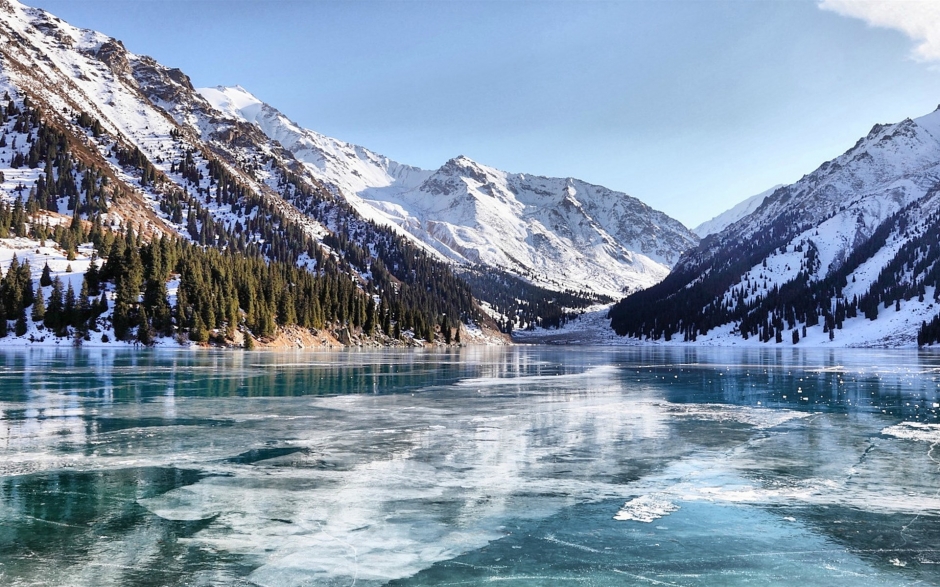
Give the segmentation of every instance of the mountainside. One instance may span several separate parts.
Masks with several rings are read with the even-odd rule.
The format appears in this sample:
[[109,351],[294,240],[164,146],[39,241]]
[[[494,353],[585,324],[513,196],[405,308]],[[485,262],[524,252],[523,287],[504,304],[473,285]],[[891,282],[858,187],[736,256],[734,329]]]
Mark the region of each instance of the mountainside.
[[931,341],[929,323],[938,313],[940,266],[940,109],[926,116],[889,125],[877,125],[848,151],[791,185],[776,189],[753,212],[718,233],[704,238],[698,247],[684,254],[666,281],[624,299],[609,312],[617,334],[645,339],[729,343],[825,344],[872,346],[911,345]]
[[[51,328],[59,334],[90,328],[120,329],[120,339],[152,332],[168,336],[208,332],[225,340],[273,336],[276,329],[297,326],[335,331],[347,338],[381,330],[389,340],[450,339],[454,327],[486,321],[467,286],[449,266],[390,229],[366,220],[281,145],[254,125],[217,110],[196,91],[184,73],[127,51],[119,41],[93,31],[76,28],[41,10],[26,7],[13,0],[0,0],[0,202],[0,236],[36,241],[51,240],[70,257],[94,249],[107,276],[101,285],[105,301],[113,305],[106,313],[80,312]],[[29,315],[40,267],[32,266],[15,278],[5,276],[2,286],[7,319],[21,315],[28,330],[37,322]],[[170,297],[164,288],[175,279],[188,295],[181,300]],[[159,306],[178,304],[157,318],[149,308],[156,301]],[[44,296],[54,294],[47,283]]]
[[697,243],[697,237],[676,221],[629,196],[575,179],[550,178],[502,172],[462,156],[450,160],[434,172],[403,165],[365,149],[302,128],[238,86],[200,89],[202,96],[234,120],[255,124],[265,135],[284,146],[315,175],[348,201],[364,217],[393,226],[445,259],[462,265],[496,269],[552,291],[573,290],[614,297],[649,286],[663,279],[680,254]]
[[701,224],[691,230],[701,238],[720,232],[733,223],[749,215],[761,205],[765,199],[783,185],[777,185],[770,189],[750,197],[737,204],[724,212]]

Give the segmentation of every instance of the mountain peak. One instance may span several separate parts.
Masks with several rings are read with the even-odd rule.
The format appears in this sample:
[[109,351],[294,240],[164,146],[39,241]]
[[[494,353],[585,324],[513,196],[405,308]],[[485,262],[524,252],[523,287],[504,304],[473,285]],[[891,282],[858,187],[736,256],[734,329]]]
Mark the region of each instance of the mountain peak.
[[444,167],[454,167],[467,168],[465,167],[478,168],[482,166],[475,161],[464,155],[459,155],[448,160],[444,165]]
[[492,170],[463,155],[459,155],[447,161],[437,172],[450,176],[461,176],[471,178],[481,183],[487,183],[487,172]]

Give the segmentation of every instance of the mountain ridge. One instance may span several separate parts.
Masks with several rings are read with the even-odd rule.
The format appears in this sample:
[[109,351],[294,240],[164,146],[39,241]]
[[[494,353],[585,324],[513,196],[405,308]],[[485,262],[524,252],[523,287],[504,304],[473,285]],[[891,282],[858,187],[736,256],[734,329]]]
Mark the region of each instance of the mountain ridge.
[[[462,264],[479,264],[510,272],[549,289],[585,289],[612,296],[647,287],[663,278],[681,251],[695,243],[698,238],[679,223],[628,195],[572,178],[550,178],[520,173],[507,173],[459,155],[432,172],[399,163],[366,149],[304,129],[239,86],[199,89],[202,96],[233,118],[256,124],[266,135],[282,144],[366,218],[395,227],[448,260]],[[544,209],[550,204],[563,206],[568,214],[552,214]],[[550,201],[539,204],[536,195]],[[448,199],[446,207],[439,204],[442,198]]]

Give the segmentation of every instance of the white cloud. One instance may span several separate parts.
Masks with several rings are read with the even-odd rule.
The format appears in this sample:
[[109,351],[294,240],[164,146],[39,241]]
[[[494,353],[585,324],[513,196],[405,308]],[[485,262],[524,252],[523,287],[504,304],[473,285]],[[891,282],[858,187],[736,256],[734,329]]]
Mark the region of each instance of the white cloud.
[[863,20],[872,26],[894,29],[902,32],[916,43],[913,53],[914,58],[921,61],[940,61],[940,1],[934,0],[819,0],[819,7],[842,15]]

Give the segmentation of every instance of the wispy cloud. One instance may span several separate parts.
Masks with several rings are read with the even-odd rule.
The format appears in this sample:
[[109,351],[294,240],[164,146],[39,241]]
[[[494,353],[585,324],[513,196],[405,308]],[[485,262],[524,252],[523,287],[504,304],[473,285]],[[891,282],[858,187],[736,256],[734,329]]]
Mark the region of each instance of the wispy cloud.
[[940,3],[936,0],[819,0],[819,7],[842,15],[863,20],[872,26],[894,29],[902,32],[914,41],[913,57],[918,60],[940,62]]

